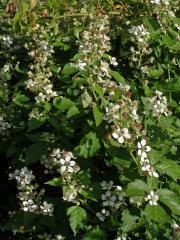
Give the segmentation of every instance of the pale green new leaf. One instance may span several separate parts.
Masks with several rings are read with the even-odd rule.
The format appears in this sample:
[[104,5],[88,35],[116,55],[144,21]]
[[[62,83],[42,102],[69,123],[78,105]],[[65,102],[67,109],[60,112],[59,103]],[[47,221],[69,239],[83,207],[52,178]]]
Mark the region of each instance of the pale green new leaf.
[[101,112],[97,106],[93,107],[93,113],[96,125],[98,127],[101,123],[103,119],[104,114]]
[[125,84],[126,82],[124,78],[119,72],[115,71],[112,71],[111,69],[111,75],[117,82],[121,84]]
[[70,225],[72,230],[74,234],[75,236],[76,234],[79,230],[84,228],[87,220],[87,215],[86,211],[82,208],[78,206],[73,206],[69,208],[68,207],[67,214],[69,217]]
[[62,75],[66,75],[67,76],[72,75],[77,72],[77,68],[71,63],[67,63],[64,67],[62,71]]
[[45,184],[53,186],[61,186],[62,184],[62,180],[59,178],[54,178],[46,182],[45,183]]

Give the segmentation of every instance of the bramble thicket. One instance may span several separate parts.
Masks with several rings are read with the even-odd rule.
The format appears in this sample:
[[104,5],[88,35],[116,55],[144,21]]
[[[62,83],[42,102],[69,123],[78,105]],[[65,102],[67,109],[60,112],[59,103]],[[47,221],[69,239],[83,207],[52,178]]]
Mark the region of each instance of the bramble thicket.
[[180,8],[178,0],[55,0],[40,1],[32,0],[0,0],[0,150],[1,162],[0,187],[1,191],[0,202],[0,239],[25,240],[137,240],[180,240],[180,149],[180,131],[179,106],[180,78],[179,74],[180,26],[179,14]]

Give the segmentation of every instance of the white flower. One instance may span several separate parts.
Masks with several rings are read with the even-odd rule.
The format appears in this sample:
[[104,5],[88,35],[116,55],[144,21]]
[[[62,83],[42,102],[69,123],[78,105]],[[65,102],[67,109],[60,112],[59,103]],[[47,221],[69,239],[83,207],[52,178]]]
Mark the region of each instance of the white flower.
[[167,107],[167,98],[161,94],[163,93],[161,92],[156,90],[156,92],[155,90],[156,95],[150,98],[149,97],[148,104],[148,108],[152,111],[152,115],[155,117],[157,117],[163,114],[166,116],[167,116],[171,113],[170,112]]
[[32,175],[32,171],[27,169],[27,167],[22,168],[21,170],[17,170],[17,169],[13,172],[15,173],[10,173],[9,175],[9,179],[14,179],[19,183],[17,184],[23,185],[27,185],[32,183],[30,182],[34,179],[34,175]]
[[27,211],[31,212],[35,212],[37,210],[38,206],[35,204],[34,203],[32,199],[29,199],[22,202],[22,207],[23,211],[27,212]]
[[147,158],[147,153],[151,151],[151,147],[146,145],[146,141],[147,140],[143,139],[139,142],[138,143],[137,147],[138,145],[138,154],[143,160],[143,158]]
[[87,65],[86,62],[79,61],[78,63],[77,61],[77,67],[81,70],[85,69],[86,65]]
[[65,238],[61,235],[59,234],[55,236],[55,239],[58,240],[64,240]]
[[153,166],[151,166],[150,161],[147,159],[141,158],[141,161],[140,162],[142,167],[142,171],[147,172],[149,176],[159,177],[158,173],[155,171]]
[[106,218],[107,217],[111,214],[110,213],[109,211],[105,209],[101,209],[101,212],[97,212],[96,215],[99,219],[100,221],[104,221]]
[[52,216],[52,214],[54,210],[53,204],[49,203],[48,204],[45,200],[42,205],[40,207],[41,210],[44,215],[47,215]]
[[117,140],[120,144],[125,143],[123,142],[127,139],[130,139],[131,138],[131,134],[129,132],[128,128],[123,128],[117,127],[115,131],[112,133],[112,137]]
[[175,230],[180,228],[180,226],[177,224],[175,223],[170,226]]
[[117,66],[118,64],[118,63],[115,57],[110,57],[110,64],[114,65],[112,66]]
[[148,203],[151,205],[157,205],[157,204],[159,197],[158,195],[155,195],[154,191],[150,191],[150,193],[145,199],[145,200],[150,202]]
[[103,190],[111,190],[113,186],[114,182],[113,184],[113,181],[108,181],[110,182],[104,181],[100,183],[101,186]]

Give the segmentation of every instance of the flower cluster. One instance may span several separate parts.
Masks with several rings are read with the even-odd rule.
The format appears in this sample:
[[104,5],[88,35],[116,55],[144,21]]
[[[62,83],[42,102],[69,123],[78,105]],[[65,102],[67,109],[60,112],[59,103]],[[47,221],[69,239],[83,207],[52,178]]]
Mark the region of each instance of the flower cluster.
[[38,184],[32,184],[32,182],[35,178],[31,170],[27,169],[27,166],[19,170],[17,168],[14,172],[9,174],[9,179],[15,179],[17,182],[17,187],[20,192],[18,193],[17,197],[18,197],[20,201],[21,209],[26,212],[32,212],[45,215],[52,216],[54,209],[53,205],[44,201],[42,203],[42,198],[44,194],[44,188],[39,191],[36,190],[39,188]]
[[2,45],[3,46],[7,48],[10,48],[13,43],[13,40],[11,36],[9,35],[3,35],[1,36],[0,37],[0,41],[2,42],[0,42]]
[[151,111],[152,111],[152,115],[155,117],[157,117],[163,115],[167,116],[170,115],[170,111],[168,110],[167,103],[167,99],[163,94],[161,91],[156,90],[156,92],[155,90],[156,95],[148,99],[149,104],[148,106]]
[[100,221],[103,221],[101,222],[105,221],[106,217],[110,216],[110,212],[107,210],[103,208],[102,210],[101,208],[101,211],[96,213],[96,215]]
[[148,40],[150,33],[148,32],[143,24],[135,26],[133,26],[128,30],[131,35],[132,33],[131,40],[134,42],[139,42],[137,43],[142,44],[146,43],[147,39]]
[[155,191],[150,191],[150,193],[146,198],[145,196],[145,201],[149,201],[149,204],[152,205],[157,205],[157,203],[159,198],[160,197],[153,192]]
[[117,66],[117,62],[115,58],[110,57],[106,60],[102,58],[104,53],[109,51],[110,49],[110,39],[108,35],[107,34],[109,30],[109,20],[107,15],[100,15],[95,17],[91,15],[89,26],[88,24],[87,30],[83,31],[81,40],[78,40],[80,57],[75,64],[77,68],[81,70],[85,70],[92,74],[95,81],[95,82],[93,80],[92,84],[96,82],[100,83],[102,86],[106,88],[110,83],[110,64],[116,66]]
[[63,199],[66,201],[72,202],[76,201],[77,196],[80,191],[82,190],[83,186],[78,183],[77,181],[73,180],[73,174],[78,172],[80,169],[78,165],[75,161],[76,157],[74,156],[72,152],[64,150],[61,151],[59,148],[54,148],[50,154],[48,155],[50,156],[43,155],[41,159],[41,165],[42,163],[45,167],[45,171],[44,171],[46,174],[54,172],[61,174],[62,179],[63,183],[67,186],[64,188],[63,195]]
[[41,161],[41,162],[45,167],[45,173],[48,173],[55,169],[55,170],[63,176],[67,178],[67,176],[71,175],[76,172],[79,171],[79,167],[74,160],[76,159],[73,154],[72,152],[63,150],[61,152],[60,148],[54,148],[50,154],[50,156],[45,156],[47,155],[42,156]]
[[101,204],[103,208],[102,207],[101,211],[96,213],[96,215],[99,219],[101,221],[105,221],[106,217],[110,216],[110,211],[114,209],[117,210],[123,203],[123,197],[124,195],[122,187],[114,185],[114,182],[112,181],[106,182],[108,181],[104,181],[100,183],[101,187],[101,188],[104,192],[103,193],[101,196],[102,203]]
[[46,101],[50,101],[50,99],[56,96],[57,96],[57,92],[53,90],[53,85],[51,82],[50,78],[52,77],[52,73],[49,66],[48,65],[52,64],[52,55],[51,55],[54,51],[51,45],[45,40],[43,34],[40,32],[43,32],[43,29],[39,29],[41,30],[39,33],[35,31],[32,35],[32,40],[28,44],[26,43],[24,47],[28,50],[28,52],[29,56],[33,58],[35,64],[30,64],[29,67],[30,69],[28,73],[28,78],[29,78],[26,83],[26,88],[30,90],[32,92],[36,94],[35,99],[37,103],[45,102]]
[[150,176],[159,177],[159,176],[152,165],[151,165],[149,160],[148,158],[148,154],[151,150],[151,147],[146,144],[146,139],[142,139],[137,145],[138,149],[138,156],[140,156],[140,158],[141,170],[146,174]]

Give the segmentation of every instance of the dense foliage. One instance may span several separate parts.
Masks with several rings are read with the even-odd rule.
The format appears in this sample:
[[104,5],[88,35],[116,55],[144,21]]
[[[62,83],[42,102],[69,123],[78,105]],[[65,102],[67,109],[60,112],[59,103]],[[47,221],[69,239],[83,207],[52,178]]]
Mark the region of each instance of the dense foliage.
[[0,185],[2,193],[0,200],[1,238],[9,239],[80,240],[125,240],[146,239],[153,240],[180,239],[180,188],[179,184],[180,176],[179,150],[180,140],[179,98],[180,86],[179,65],[180,36],[178,32],[180,28],[178,0],[129,0],[125,1],[101,0],[66,0],[62,1],[56,0],[39,1],[33,0],[18,0],[12,1],[0,0],[0,135],[1,179]]

